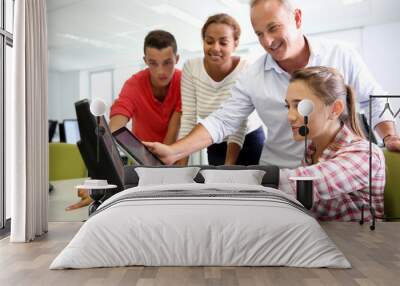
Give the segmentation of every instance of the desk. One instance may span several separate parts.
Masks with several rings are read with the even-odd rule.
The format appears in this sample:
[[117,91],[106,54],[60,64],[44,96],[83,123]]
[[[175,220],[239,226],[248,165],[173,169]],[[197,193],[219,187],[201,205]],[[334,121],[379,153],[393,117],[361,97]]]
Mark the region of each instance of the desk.
[[49,194],[49,222],[79,222],[84,220],[88,218],[88,206],[78,209],[69,211],[65,211],[65,208],[70,205],[79,201],[80,199],[77,195],[77,190],[75,186],[82,184],[86,178],[80,178],[76,179],[60,180],[54,181],[50,181],[54,188]]

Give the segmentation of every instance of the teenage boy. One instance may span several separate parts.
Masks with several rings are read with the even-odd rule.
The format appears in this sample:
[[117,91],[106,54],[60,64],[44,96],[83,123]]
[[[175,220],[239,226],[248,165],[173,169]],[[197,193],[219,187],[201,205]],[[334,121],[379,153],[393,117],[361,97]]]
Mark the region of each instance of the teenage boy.
[[[126,125],[132,119],[132,132],[141,140],[161,142],[165,144],[171,144],[176,141],[178,132],[180,127],[181,107],[181,94],[180,89],[181,71],[176,69],[175,66],[179,59],[177,52],[177,45],[174,36],[169,32],[161,30],[155,30],[148,33],[144,41],[144,61],[148,67],[145,69],[135,74],[125,82],[118,98],[111,107],[109,127],[112,132]],[[67,211],[83,207],[91,203],[92,199],[88,195],[86,190],[80,189],[77,194],[81,199],[80,201],[67,207]]]
[[126,125],[131,118],[132,122],[132,131],[141,141],[154,141],[161,142],[165,144],[171,144],[176,141],[178,131],[180,126],[181,106],[181,94],[180,89],[181,71],[176,69],[175,66],[179,59],[177,52],[177,45],[174,36],[169,32],[161,30],[155,30],[148,33],[144,42],[144,61],[148,67],[145,69],[135,74],[125,82],[118,98],[111,107],[110,120],[109,125],[112,132]]

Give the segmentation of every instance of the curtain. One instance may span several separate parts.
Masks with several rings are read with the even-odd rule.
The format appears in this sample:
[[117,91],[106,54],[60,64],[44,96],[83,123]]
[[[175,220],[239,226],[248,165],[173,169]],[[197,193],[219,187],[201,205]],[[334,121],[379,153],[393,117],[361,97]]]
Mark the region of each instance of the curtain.
[[14,43],[13,52],[14,60],[13,83],[13,93],[10,99],[10,109],[7,115],[7,144],[6,148],[8,155],[10,171],[10,181],[8,185],[11,189],[11,242],[27,242],[32,240],[46,232],[48,228],[48,141],[47,103],[48,87],[47,78],[48,74],[46,4],[45,0],[20,0],[15,2],[14,15]]

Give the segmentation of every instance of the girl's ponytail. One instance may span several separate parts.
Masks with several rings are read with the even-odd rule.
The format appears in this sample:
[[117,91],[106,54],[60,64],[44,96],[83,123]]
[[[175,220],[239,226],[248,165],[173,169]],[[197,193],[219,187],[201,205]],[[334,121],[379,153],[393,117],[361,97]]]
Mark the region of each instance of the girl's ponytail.
[[356,110],[355,94],[352,88],[348,85],[346,85],[346,96],[347,112],[348,116],[347,119],[347,123],[351,126],[349,126],[353,131],[356,134],[362,138],[365,138],[364,134],[361,129],[359,122],[358,117]]

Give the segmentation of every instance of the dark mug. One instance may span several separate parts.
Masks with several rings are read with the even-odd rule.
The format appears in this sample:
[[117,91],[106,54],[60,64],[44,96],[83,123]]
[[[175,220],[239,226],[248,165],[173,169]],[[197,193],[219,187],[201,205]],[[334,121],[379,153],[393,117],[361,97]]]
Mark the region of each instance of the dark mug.
[[88,209],[89,211],[89,215],[90,215],[95,212],[98,207],[100,206],[103,201],[112,195],[116,193],[117,189],[117,185],[108,184],[107,180],[99,179],[88,179],[86,180],[85,180],[84,184],[76,186],[77,187],[75,188],[88,190],[88,193],[90,197],[93,201],[90,205]]
[[305,179],[297,178],[296,181],[296,199],[301,203],[302,203],[305,208],[309,210],[312,208],[313,204],[313,180],[311,179]]
[[89,206],[88,210],[89,214],[89,216],[96,211],[99,206],[100,206],[102,202],[101,200],[104,196],[106,192],[106,190],[104,189],[89,189],[88,191],[89,195],[93,200],[93,201]]

